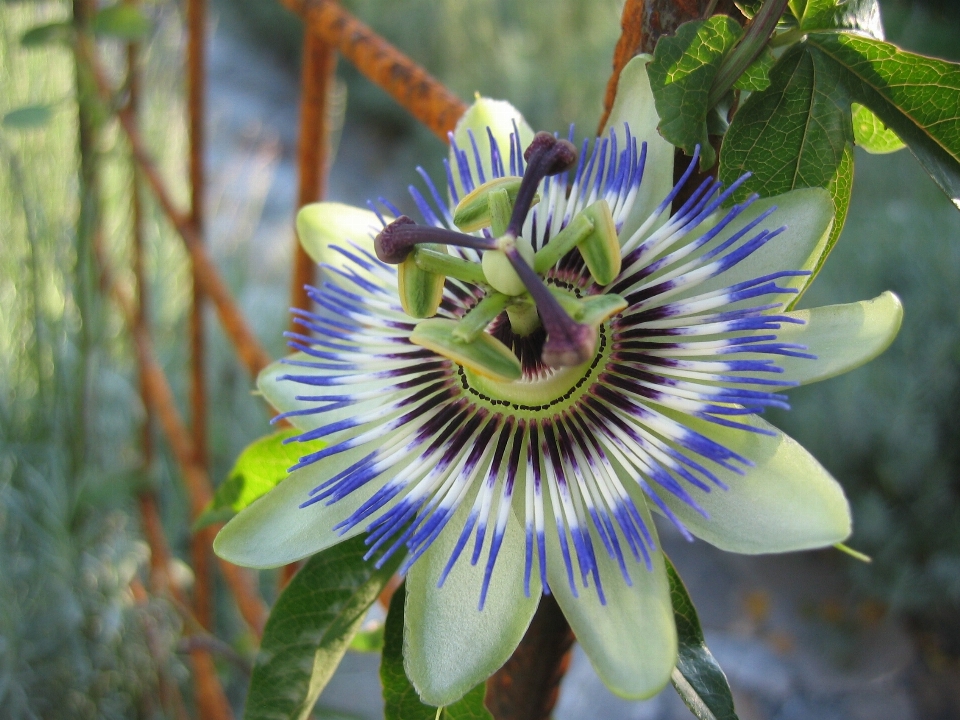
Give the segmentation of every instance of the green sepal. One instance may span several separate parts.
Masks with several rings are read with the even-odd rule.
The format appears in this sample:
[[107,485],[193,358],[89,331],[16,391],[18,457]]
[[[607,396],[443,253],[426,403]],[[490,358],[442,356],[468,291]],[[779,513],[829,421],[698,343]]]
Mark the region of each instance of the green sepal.
[[[442,299],[445,280],[445,276],[424,269],[417,263],[415,253],[411,253],[398,267],[398,291],[402,307],[407,314],[415,318],[429,318],[435,315]],[[439,253],[446,252],[445,246],[430,244],[428,248]]]
[[487,333],[480,333],[474,341],[468,342],[459,339],[456,334],[458,323],[453,320],[434,318],[418,323],[410,337],[410,342],[434,351],[455,362],[480,374],[494,379],[510,381],[519,379],[522,374],[520,362],[508,347]]
[[[473,232],[491,226],[491,215],[489,203],[489,197],[491,193],[500,190],[506,191],[511,205],[514,203],[522,181],[520,177],[509,176],[494,179],[482,184],[461,199],[454,211],[454,224],[463,232]],[[534,204],[539,201],[539,196],[535,196]]]
[[493,720],[484,705],[485,686],[482,682],[469,691],[459,700],[440,709],[423,703],[407,676],[404,667],[403,651],[404,641],[404,611],[406,588],[402,586],[397,589],[392,597],[385,626],[383,650],[380,672],[384,703],[384,715],[386,720]]
[[244,713],[245,720],[266,720],[280,717],[292,720],[308,720],[319,695],[333,674],[360,626],[369,607],[376,599],[403,559],[403,553],[398,553],[377,570],[374,561],[364,559],[367,547],[363,538],[357,537],[315,555],[297,573],[278,599],[267,622],[261,646],[253,670]]
[[670,588],[670,594],[678,636],[678,655],[676,667],[671,676],[671,682],[685,704],[699,720],[738,720],[734,707],[732,693],[725,675],[717,662],[706,646],[696,610],[683,583],[669,559],[663,555]]

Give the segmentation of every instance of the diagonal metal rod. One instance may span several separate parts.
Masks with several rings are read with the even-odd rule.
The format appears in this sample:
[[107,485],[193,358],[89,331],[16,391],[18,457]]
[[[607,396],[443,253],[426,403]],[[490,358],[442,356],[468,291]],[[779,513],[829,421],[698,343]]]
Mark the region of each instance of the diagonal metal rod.
[[[130,144],[132,154],[138,165],[144,179],[150,187],[163,212],[181,236],[194,266],[195,277],[213,304],[225,331],[235,348],[239,357],[250,373],[255,375],[270,363],[271,359],[253,333],[216,267],[206,251],[189,217],[176,207],[136,125],[134,119],[126,108],[116,112],[122,128]],[[101,63],[92,52],[86,52],[85,61],[89,64],[102,101],[108,105],[112,102],[113,93]]]
[[461,100],[420,66],[332,0],[279,0],[284,6],[311,24],[315,31],[324,42],[337,50],[368,78],[382,88],[413,116],[445,142],[448,134],[468,107]]

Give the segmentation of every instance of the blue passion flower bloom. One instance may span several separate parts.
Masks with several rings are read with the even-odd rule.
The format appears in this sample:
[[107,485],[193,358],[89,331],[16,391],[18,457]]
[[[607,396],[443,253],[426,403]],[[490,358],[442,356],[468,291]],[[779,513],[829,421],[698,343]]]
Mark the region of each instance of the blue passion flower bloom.
[[371,211],[327,203],[306,207],[297,219],[301,241],[324,270],[312,312],[297,312],[302,331],[289,337],[296,353],[265,370],[258,385],[268,400],[302,432],[295,440],[327,443],[302,459],[283,483],[235,517],[216,538],[216,552],[236,564],[267,568],[297,560],[365,531],[372,561],[403,552],[406,577],[405,664],[425,702],[448,705],[503,664],[520,641],[544,591],[553,593],[600,677],[622,697],[648,697],[667,683],[676,660],[677,642],[666,572],[651,510],[684,533],[737,553],[768,553],[824,547],[847,538],[852,523],[841,487],[802,447],[759,417],[767,407],[787,407],[786,389],[849,371],[883,351],[898,331],[902,308],[892,293],[861,303],[798,311],[788,309],[821,259],[834,221],[830,195],[816,188],[730,205],[735,189],[708,179],[671,215],[671,206],[694,166],[673,186],[673,148],[656,134],[657,121],[642,56],[625,68],[607,132],[578,151],[570,142],[532,131],[508,103],[478,99],[453,136],[444,193],[421,171],[425,190],[410,189],[423,221],[415,222],[385,201]]

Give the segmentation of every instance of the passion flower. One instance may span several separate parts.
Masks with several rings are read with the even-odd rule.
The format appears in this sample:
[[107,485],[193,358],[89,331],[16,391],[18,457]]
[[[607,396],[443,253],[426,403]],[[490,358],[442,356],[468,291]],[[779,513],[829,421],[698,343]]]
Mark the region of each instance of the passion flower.
[[829,194],[814,188],[730,205],[735,189],[708,179],[671,215],[670,208],[697,160],[673,187],[673,148],[661,139],[642,57],[625,69],[607,133],[577,150],[570,141],[532,132],[511,105],[478,99],[453,133],[444,196],[422,170],[426,193],[410,188],[422,218],[418,224],[385,201],[373,212],[325,202],[302,209],[297,223],[302,243],[323,268],[323,283],[310,291],[316,309],[296,314],[304,332],[289,335],[295,354],[264,370],[258,385],[268,400],[303,432],[294,441],[326,440],[327,445],[303,457],[283,483],[230,521],[214,545],[226,560],[254,567],[272,567],[300,559],[359,533],[366,533],[372,563],[403,552],[406,583],[405,662],[408,675],[427,703],[447,705],[501,666],[522,638],[543,592],[553,592],[599,676],[620,696],[651,696],[668,681],[676,660],[677,640],[663,559],[651,509],[684,533],[737,553],[783,552],[838,544],[850,534],[850,510],[840,486],[803,448],[759,417],[767,407],[788,407],[784,390],[850,370],[880,353],[894,338],[902,316],[899,301],[888,292],[873,301],[801,311],[788,310],[825,250],[834,217]]

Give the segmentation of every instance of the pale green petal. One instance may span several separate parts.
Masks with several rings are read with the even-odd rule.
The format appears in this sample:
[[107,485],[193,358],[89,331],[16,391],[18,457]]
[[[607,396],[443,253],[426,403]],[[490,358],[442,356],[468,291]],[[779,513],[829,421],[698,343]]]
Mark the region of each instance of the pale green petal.
[[[718,276],[697,284],[674,296],[672,300],[701,294],[780,271],[793,270],[813,270],[825,248],[833,224],[834,214],[833,204],[829,194],[821,188],[804,188],[773,197],[758,199],[701,251],[706,252],[719,245],[771,207],[776,206],[776,211],[743,238],[752,238],[763,229],[774,230],[786,225],[785,230],[740,262]],[[778,285],[802,290],[809,282],[810,277],[796,277],[777,280]],[[796,295],[764,296],[763,302],[791,302]],[[718,221],[718,216],[713,221],[705,223],[690,236],[691,240],[700,236]]]
[[[452,703],[503,665],[520,642],[536,610],[541,592],[538,579],[531,578],[531,597],[524,595],[524,531],[511,513],[483,610],[477,610],[487,557],[486,548],[475,567],[469,563],[474,543],[471,539],[442,587],[436,587],[469,514],[472,498],[468,497],[448,525],[423,556],[416,561],[407,575],[404,638],[404,658],[407,675],[426,703],[439,706]],[[493,528],[487,528],[487,547]]]
[[[871,300],[791,312],[786,315],[804,320],[806,324],[802,325],[784,323],[777,332],[778,342],[797,343],[807,346],[806,352],[816,355],[816,360],[788,357],[777,358],[777,364],[784,369],[784,374],[776,378],[807,384],[826,379],[853,370],[878,356],[893,342],[901,325],[903,309],[899,298],[890,291]],[[769,355],[743,354],[742,359],[763,358],[769,359]]]
[[647,155],[642,182],[633,206],[621,230],[620,237],[626,240],[644,222],[663,200],[673,187],[674,146],[662,138],[657,129],[660,120],[657,114],[646,68],[647,63],[653,59],[651,55],[643,54],[635,57],[623,68],[618,83],[616,98],[604,130],[604,138],[613,128],[617,135],[619,148],[625,148],[624,122],[629,123],[631,134],[639,143],[647,141]]
[[[485,179],[489,180],[493,177],[490,159],[490,146],[487,130],[488,126],[497,142],[505,170],[509,173],[510,144],[509,140],[515,121],[520,134],[521,149],[525,149],[533,139],[534,133],[519,111],[507,101],[482,98],[476,99],[460,119],[454,132],[454,138],[460,150],[466,152],[468,160],[475,182],[479,180],[476,168],[476,163],[468,131],[472,131],[479,151]],[[455,186],[460,197],[465,194],[456,169],[457,163],[453,156],[451,148],[449,159],[454,179]]]
[[306,251],[316,262],[330,265],[339,269],[345,269],[361,273],[367,278],[373,277],[343,255],[330,249],[331,244],[350,250],[350,245],[354,244],[373,254],[374,250],[373,239],[380,230],[382,226],[376,215],[369,210],[332,202],[320,202],[304,206],[298,213],[296,222],[298,238]]
[[[315,376],[328,376],[336,374],[329,370],[295,365],[282,361],[275,361],[261,371],[257,379],[258,390],[277,411],[284,412],[316,407],[318,402],[297,400],[296,396],[315,396],[323,394],[324,389],[293,381],[280,379],[286,375]],[[308,430],[356,415],[364,411],[383,404],[384,397],[350,405],[340,409],[312,415],[293,416],[288,419],[294,426],[302,430]],[[372,390],[379,386],[386,387],[396,381],[389,379],[366,382],[363,390]],[[297,352],[284,359],[290,361],[317,361],[305,353]]]
[[[621,541],[633,585],[627,586],[616,561],[610,558],[600,540],[594,534],[594,545],[607,605],[601,605],[593,584],[587,589],[578,584],[578,598],[572,595],[551,512],[548,508],[547,544],[548,576],[551,590],[598,675],[611,691],[622,697],[636,699],[650,697],[664,687],[669,680],[677,658],[677,636],[663,557],[659,549],[652,553],[652,570],[632,561],[625,541]],[[656,532],[645,502],[641,501],[636,505],[655,540]],[[581,577],[574,561],[575,579]]]
[[297,561],[323,550],[361,532],[365,525],[355,528],[342,536],[332,529],[335,525],[349,516],[385,482],[371,482],[331,506],[319,502],[306,508],[298,507],[308,499],[311,490],[371,452],[368,446],[343,452],[293,472],[275,488],[231,519],[216,537],[213,547],[218,556],[237,565],[258,568],[271,568]]
[[709,494],[690,487],[691,495],[710,516],[705,518],[668,492],[662,490],[659,495],[694,535],[724,550],[752,554],[795,551],[830,546],[847,538],[851,532],[850,508],[840,485],[801,445],[757,416],[738,417],[736,421],[775,432],[775,436],[767,436],[739,429],[728,428],[670,411],[662,411],[694,430],[752,461],[754,466],[746,469],[742,475],[712,466],[718,477],[730,487],[726,491],[715,487]]

